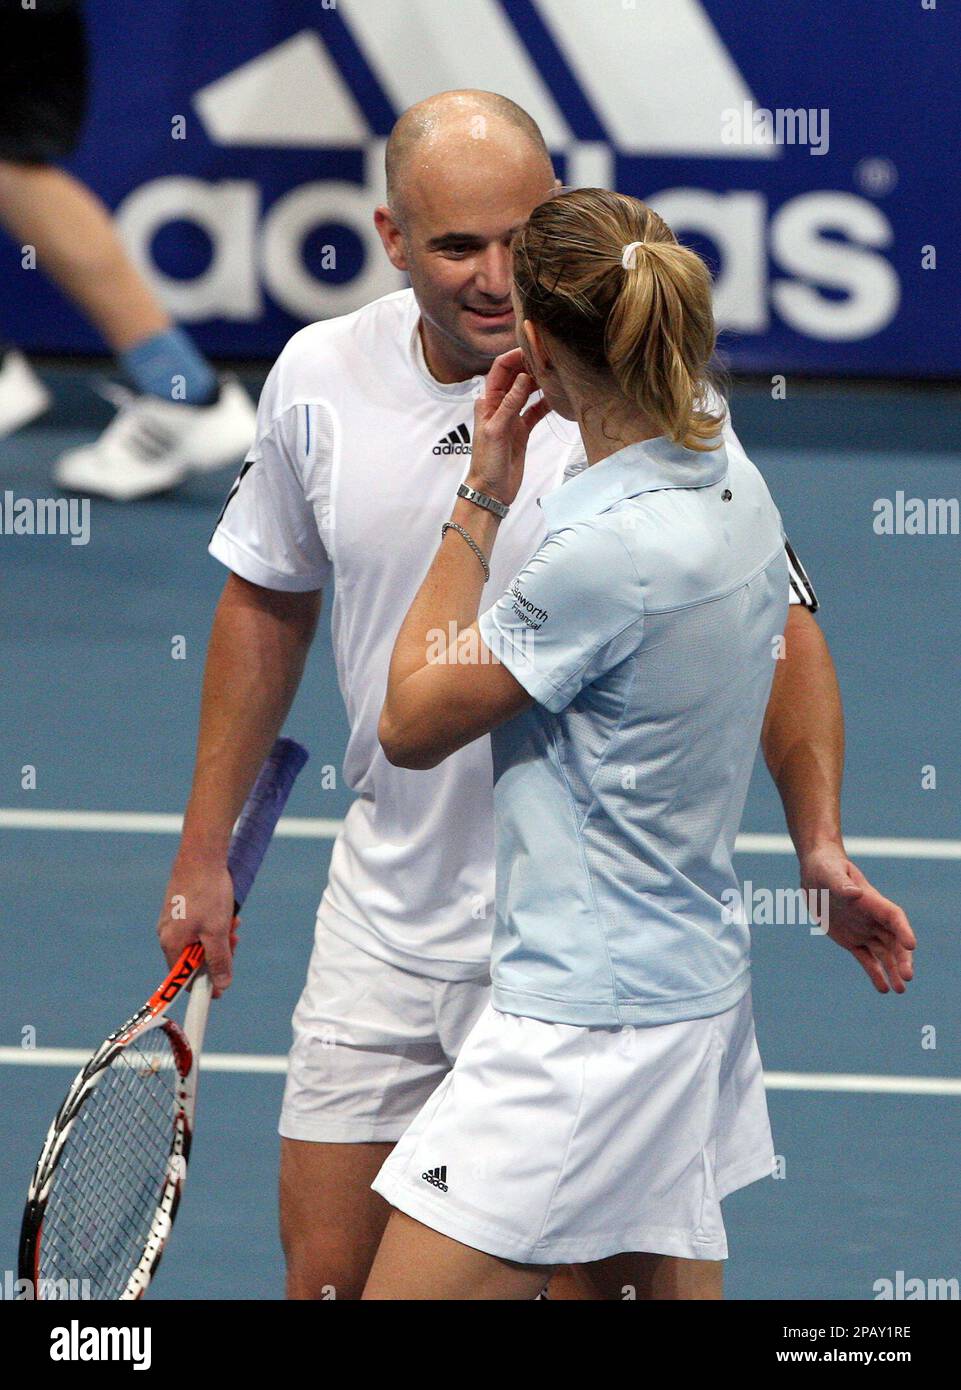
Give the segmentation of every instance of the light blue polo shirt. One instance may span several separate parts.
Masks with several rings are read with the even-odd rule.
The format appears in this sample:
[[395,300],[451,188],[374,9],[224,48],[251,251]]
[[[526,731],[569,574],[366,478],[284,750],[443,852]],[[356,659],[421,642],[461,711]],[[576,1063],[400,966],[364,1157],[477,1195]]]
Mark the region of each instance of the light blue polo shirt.
[[732,858],[788,608],[788,574],[780,516],[760,475],[741,450],[690,451],[663,437],[629,446],[579,473],[542,500],[548,536],[502,598],[479,619],[482,638],[537,703],[493,733],[497,867],[492,1003],[500,1011],[551,1021],[586,1025],[657,1024],[717,1014],[737,1002],[749,985],[749,928],[735,920],[722,894],[737,887]]

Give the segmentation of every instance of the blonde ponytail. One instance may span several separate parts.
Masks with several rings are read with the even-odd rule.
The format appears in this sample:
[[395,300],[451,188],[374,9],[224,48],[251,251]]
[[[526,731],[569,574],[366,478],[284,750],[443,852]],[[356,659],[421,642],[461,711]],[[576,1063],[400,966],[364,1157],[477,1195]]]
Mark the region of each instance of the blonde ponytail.
[[621,392],[633,402],[674,441],[695,449],[715,447],[722,419],[706,408],[707,383],[704,370],[714,349],[715,334],[711,304],[711,280],[704,262],[691,250],[671,242],[642,241],[636,245],[633,267],[623,268],[623,285],[608,316],[606,358]]

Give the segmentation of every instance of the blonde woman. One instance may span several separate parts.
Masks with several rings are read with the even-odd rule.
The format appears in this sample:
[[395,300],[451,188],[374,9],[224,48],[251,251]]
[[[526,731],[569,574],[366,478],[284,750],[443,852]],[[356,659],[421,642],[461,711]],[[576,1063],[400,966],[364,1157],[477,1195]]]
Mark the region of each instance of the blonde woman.
[[[590,1264],[600,1293],[650,1295],[663,1264],[671,1265],[674,1297],[719,1298],[727,1248],[720,1203],[725,1195],[770,1173],[773,1151],[751,1009],[748,929],[721,905],[736,886],[732,856],[787,612],[787,569],[780,517],[755,467],[722,438],[723,405],[707,376],[715,341],[709,271],[652,210],[632,198],[589,188],[565,193],[540,205],[513,240],[514,304],[521,348],[497,358],[476,409],[473,461],[434,561],[396,639],[379,733],[387,758],[407,768],[430,768],[472,740],[492,731],[498,852],[491,997],[447,1076],[401,1139],[372,1186],[395,1207],[367,1286],[365,1298],[534,1298],[558,1263]],[[519,490],[529,432],[550,409],[579,424],[588,466],[543,499],[548,537],[503,596],[478,619],[498,527]],[[438,633],[453,634],[444,657],[436,655]]]

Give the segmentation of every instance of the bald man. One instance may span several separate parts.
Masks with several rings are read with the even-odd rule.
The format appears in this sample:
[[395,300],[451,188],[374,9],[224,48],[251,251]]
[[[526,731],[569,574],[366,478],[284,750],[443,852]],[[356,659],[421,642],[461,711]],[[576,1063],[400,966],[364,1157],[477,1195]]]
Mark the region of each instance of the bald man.
[[[295,695],[327,583],[336,580],[331,624],[337,672],[351,726],[343,773],[357,795],[335,843],[307,981],[293,1018],[294,1037],[281,1119],[281,1226],[290,1298],[359,1298],[390,1210],[369,1186],[389,1151],[448,1070],[487,997],[493,882],[492,776],[488,738],[476,741],[431,771],[411,772],[387,764],[376,736],[394,636],[436,549],[455,492],[468,470],[474,399],[494,358],[515,344],[509,248],[512,233],[558,185],[540,130],[526,113],[501,95],[457,90],[421,102],[400,118],[387,147],[388,202],[373,215],[388,258],[412,283],[352,314],[309,326],[293,337],[271,371],[260,401],[256,442],[226,502],[209,549],[230,571],[217,611],[208,653],[194,781],[166,901],[185,895],[187,919],[160,918],[161,943],[171,961],[188,941],[202,940],[218,995],[231,983],[229,936],[233,896],[225,861],[231,826]],[[903,987],[889,937],[898,909],[879,896],[845,858],[840,834],[841,710],[831,659],[810,610],[814,598],[797,568],[785,659],[779,665],[764,730],[764,751],[782,796],[806,886],[831,888],[837,906],[831,933],[864,953],[877,988]],[[569,423],[550,415],[531,434],[523,487],[501,528],[487,591],[494,602],[544,538],[538,497],[558,486],[580,440]],[[643,1297],[718,1297],[721,1265],[650,1253]],[[441,1189],[458,1179],[440,1155],[423,1180]],[[583,1296],[622,1296],[593,1286],[584,1275]]]

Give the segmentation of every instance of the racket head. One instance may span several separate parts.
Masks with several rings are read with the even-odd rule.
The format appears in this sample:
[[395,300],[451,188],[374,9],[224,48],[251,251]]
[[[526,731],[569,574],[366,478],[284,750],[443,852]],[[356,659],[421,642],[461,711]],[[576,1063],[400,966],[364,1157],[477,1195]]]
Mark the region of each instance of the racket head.
[[144,1293],[158,1265],[177,1210],[190,1152],[197,1059],[185,1033],[172,1019],[152,1017],[120,1043],[109,1039],[78,1075],[52,1125],[31,1184],[21,1231],[19,1277],[30,1282],[38,1299],[82,1298],[113,1301],[137,1299]]

